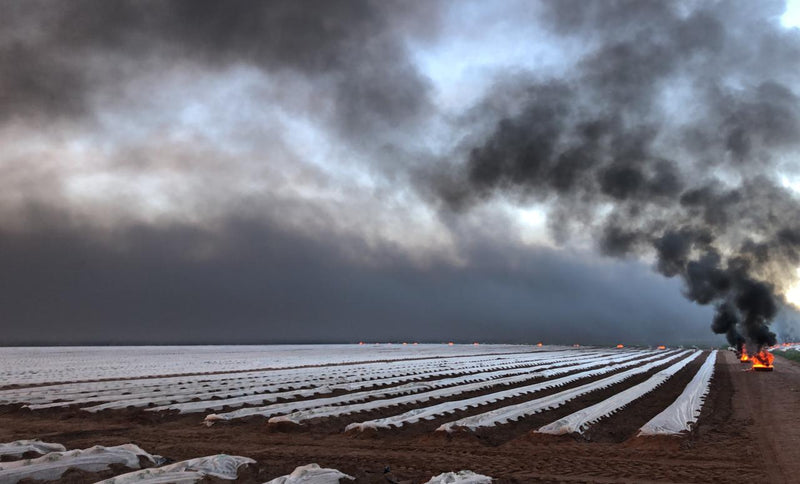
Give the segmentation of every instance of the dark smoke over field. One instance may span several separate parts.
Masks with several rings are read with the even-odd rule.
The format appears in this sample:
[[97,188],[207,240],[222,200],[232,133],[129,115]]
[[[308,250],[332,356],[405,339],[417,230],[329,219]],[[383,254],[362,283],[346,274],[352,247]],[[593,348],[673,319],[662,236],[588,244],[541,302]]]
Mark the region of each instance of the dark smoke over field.
[[[735,343],[767,344],[800,331],[800,317],[791,306],[800,258],[799,152],[800,148],[800,28],[781,25],[786,6],[782,1],[608,0],[428,0],[0,0],[0,319],[9,326],[0,332],[0,344],[71,342],[183,342],[354,341],[376,339],[539,341],[593,344],[681,344],[719,341],[704,325]],[[230,334],[219,336],[221,320]]]
[[[800,37],[766,21],[763,2],[704,2],[621,1],[613,2],[556,1],[546,3],[549,27],[559,35],[580,37],[592,47],[568,70],[566,76],[511,82],[493,94],[498,100],[510,95],[514,100],[483,141],[469,150],[466,163],[437,188],[450,206],[460,210],[498,194],[547,207],[550,227],[560,241],[588,229],[603,252],[614,257],[655,256],[655,268],[665,276],[682,278],[685,296],[695,303],[717,307],[711,330],[726,335],[731,344],[740,345],[743,338],[757,345],[775,344],[776,337],[767,327],[778,311],[781,295],[800,261],[800,202],[777,179],[763,174],[796,169],[792,159],[800,143],[800,101],[790,88],[800,56]],[[489,97],[487,105],[503,103]]]

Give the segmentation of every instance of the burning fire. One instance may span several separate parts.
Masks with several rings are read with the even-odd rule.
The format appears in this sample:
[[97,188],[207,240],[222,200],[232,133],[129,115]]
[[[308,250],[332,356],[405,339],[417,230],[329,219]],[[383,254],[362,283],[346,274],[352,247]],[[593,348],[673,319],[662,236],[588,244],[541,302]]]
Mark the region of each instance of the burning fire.
[[542,347],[543,345],[543,343],[542,342],[538,342],[536,346],[538,347]]
[[749,357],[748,355],[746,346],[743,345],[741,350],[740,361],[740,362],[744,363],[749,361]]
[[666,348],[666,346],[664,345],[659,345],[657,349],[661,350],[665,350]]
[[623,344],[619,344],[615,346],[617,347],[616,348],[620,349],[625,347],[624,346]]
[[752,369],[756,371],[773,371],[773,364],[774,356],[768,350],[762,350],[751,357],[751,359],[753,364]]

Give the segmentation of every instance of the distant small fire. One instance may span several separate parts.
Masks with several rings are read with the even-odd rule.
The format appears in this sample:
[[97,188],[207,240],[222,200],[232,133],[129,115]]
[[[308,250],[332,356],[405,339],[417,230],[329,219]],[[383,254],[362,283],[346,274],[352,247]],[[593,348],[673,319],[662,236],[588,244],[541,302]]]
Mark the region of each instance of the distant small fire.
[[615,346],[617,347],[616,348],[620,349],[625,347],[624,346],[623,344],[619,344]]
[[656,348],[659,350],[665,350],[666,348],[666,346],[665,345],[661,345]]
[[761,350],[750,358],[753,364],[752,369],[756,371],[772,371],[773,367],[774,355],[766,350]]
[[538,347],[542,347],[543,345],[543,343],[542,342],[538,342],[536,346]]
[[743,345],[741,349],[740,358],[740,362],[745,363],[749,361],[749,357],[748,355],[746,346]]

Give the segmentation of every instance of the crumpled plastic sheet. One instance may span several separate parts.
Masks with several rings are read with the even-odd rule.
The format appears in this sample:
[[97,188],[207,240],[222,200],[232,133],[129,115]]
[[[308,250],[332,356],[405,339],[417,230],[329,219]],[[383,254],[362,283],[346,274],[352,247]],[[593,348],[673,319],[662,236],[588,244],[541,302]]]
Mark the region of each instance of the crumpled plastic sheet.
[[713,350],[709,356],[678,398],[669,406],[640,428],[639,435],[673,435],[689,430],[699,416],[710,387],[710,382],[714,372],[714,367],[717,356],[717,350]]
[[96,484],[118,484],[141,483],[150,484],[183,483],[194,483],[206,477],[214,477],[229,480],[236,480],[239,467],[257,462],[246,457],[218,454],[183,461],[155,468],[150,468],[124,474],[102,481]]
[[335,469],[329,468],[323,468],[315,463],[298,467],[290,474],[273,479],[264,484],[339,484],[341,479],[354,480],[354,478]]
[[46,454],[52,452],[62,452],[67,450],[63,445],[56,443],[51,443],[43,442],[37,439],[38,440],[22,440],[6,443],[0,443],[0,456],[5,456],[20,457],[27,452],[35,452],[39,454]]
[[52,452],[34,459],[26,459],[4,463],[0,463],[0,481],[4,484],[13,484],[23,479],[56,480],[68,469],[79,469],[91,472],[106,470],[112,464],[121,464],[127,467],[135,469],[140,467],[139,458],[142,457],[157,465],[164,461],[160,456],[150,454],[133,444],[125,444],[111,447],[97,446],[86,449],[80,449],[62,452]]
[[672,376],[696,358],[702,352],[698,350],[667,368],[658,372],[645,381],[616,394],[598,403],[577,411],[561,419],[539,428],[537,432],[551,434],[583,433],[586,428],[598,421],[613,414],[635,400],[659,387]]
[[492,478],[484,475],[478,474],[468,470],[464,470],[457,472],[451,472],[443,473],[432,478],[424,484],[484,484],[492,482]]

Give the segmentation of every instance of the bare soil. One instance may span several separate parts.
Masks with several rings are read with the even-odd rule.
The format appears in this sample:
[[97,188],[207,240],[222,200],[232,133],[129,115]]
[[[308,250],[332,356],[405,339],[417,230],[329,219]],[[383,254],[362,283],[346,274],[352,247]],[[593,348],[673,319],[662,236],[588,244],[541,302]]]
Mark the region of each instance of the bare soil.
[[[705,483],[763,481],[795,483],[800,472],[800,424],[796,423],[796,412],[800,407],[800,365],[777,357],[774,373],[751,373],[727,352],[719,353],[715,375],[699,423],[689,435],[678,437],[643,438],[634,436],[641,425],[676,398],[702,360],[695,361],[654,392],[634,402],[623,411],[599,423],[583,436],[550,436],[529,432],[575,410],[644,380],[649,373],[556,409],[487,431],[447,435],[432,431],[442,422],[494,408],[487,406],[402,429],[362,434],[341,433],[344,423],[400,413],[404,408],[397,407],[331,421],[327,424],[292,427],[289,431],[269,427],[264,418],[241,419],[208,427],[201,425],[204,414],[179,415],[131,409],[90,414],[70,407],[32,412],[15,406],[0,407],[0,441],[34,438],[61,443],[70,449],[132,442],[146,450],[176,460],[221,453],[252,457],[258,464],[241,469],[238,482],[263,482],[292,471],[295,467],[313,462],[356,476],[356,483],[420,483],[441,472],[467,469],[494,477],[497,482],[529,483],[538,482],[647,483],[701,482]],[[83,483],[118,474],[120,469],[104,473],[68,472],[60,482]],[[535,398],[529,395],[503,404]]]

